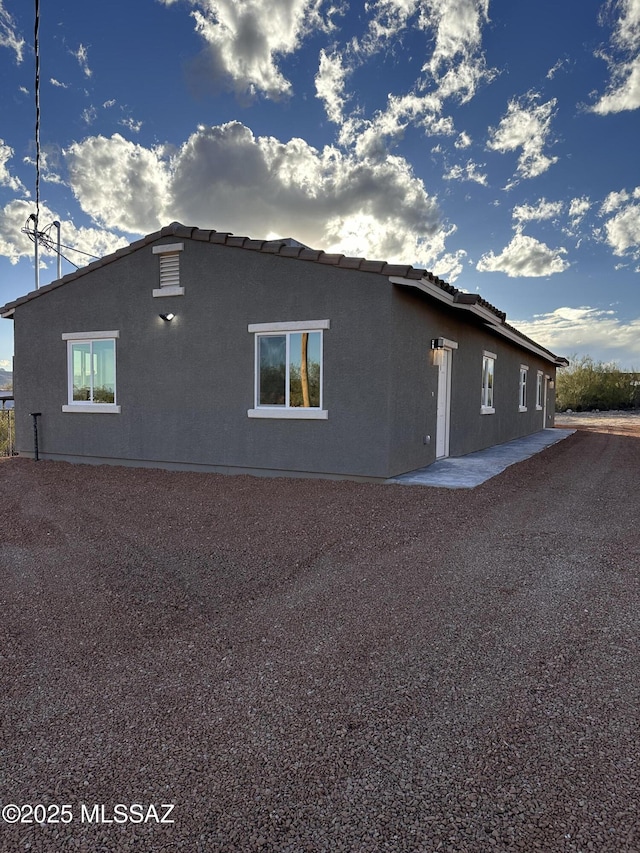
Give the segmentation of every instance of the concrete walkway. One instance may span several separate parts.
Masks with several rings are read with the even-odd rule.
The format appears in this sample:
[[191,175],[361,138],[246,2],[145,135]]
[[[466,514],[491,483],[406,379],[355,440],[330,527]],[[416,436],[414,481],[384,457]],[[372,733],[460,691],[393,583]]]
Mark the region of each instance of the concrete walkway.
[[574,429],[545,429],[537,433],[460,457],[450,457],[436,461],[427,467],[403,474],[385,481],[405,485],[421,485],[456,489],[467,488],[474,488],[500,473],[511,465],[524,460],[574,433]]

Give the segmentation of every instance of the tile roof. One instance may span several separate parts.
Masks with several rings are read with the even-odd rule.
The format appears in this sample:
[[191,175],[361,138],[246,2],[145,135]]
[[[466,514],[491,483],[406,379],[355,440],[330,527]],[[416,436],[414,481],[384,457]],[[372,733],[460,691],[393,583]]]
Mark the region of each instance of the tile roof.
[[167,237],[188,239],[246,250],[278,255],[282,257],[333,266],[343,269],[354,270],[406,279],[407,281],[426,282],[450,297],[453,303],[462,306],[478,306],[494,316],[496,325],[502,325],[514,335],[548,354],[554,362],[564,361],[505,323],[506,314],[478,295],[461,291],[425,269],[402,264],[392,264],[382,261],[329,253],[310,248],[292,238],[261,240],[219,231],[202,229],[175,222],[130,244],[57,280],[0,307],[0,316],[10,316],[16,307],[111,263],[148,245]]

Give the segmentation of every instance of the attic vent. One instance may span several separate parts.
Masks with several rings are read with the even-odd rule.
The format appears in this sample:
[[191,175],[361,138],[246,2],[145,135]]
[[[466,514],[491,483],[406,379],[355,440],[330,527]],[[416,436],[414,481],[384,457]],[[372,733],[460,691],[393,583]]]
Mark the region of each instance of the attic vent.
[[160,257],[160,287],[171,286],[179,286],[179,254],[177,253],[163,253]]
[[185,289],[180,286],[180,253],[183,249],[183,243],[178,244],[165,244],[153,247],[152,252],[159,255],[159,287],[153,290],[153,297],[166,296],[183,295]]

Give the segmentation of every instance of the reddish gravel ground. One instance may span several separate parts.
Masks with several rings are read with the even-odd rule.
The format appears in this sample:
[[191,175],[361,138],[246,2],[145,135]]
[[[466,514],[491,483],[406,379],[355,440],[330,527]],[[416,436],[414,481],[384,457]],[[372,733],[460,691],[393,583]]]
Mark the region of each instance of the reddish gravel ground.
[[[1,462],[0,629],[0,790],[2,851],[168,851],[370,852],[493,851],[640,851],[640,646],[640,427],[623,435],[582,430],[474,490],[457,491],[411,486],[220,476],[11,459]],[[39,804],[36,815],[61,822],[11,824],[11,804]],[[175,804],[169,825],[155,822],[165,814],[161,804]]]

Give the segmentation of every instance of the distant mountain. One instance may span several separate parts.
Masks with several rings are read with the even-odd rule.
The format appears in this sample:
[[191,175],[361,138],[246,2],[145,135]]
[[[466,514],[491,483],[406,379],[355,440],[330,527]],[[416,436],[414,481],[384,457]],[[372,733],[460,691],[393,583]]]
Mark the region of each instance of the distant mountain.
[[12,372],[7,371],[0,367],[0,390],[1,390],[13,385],[13,376]]

